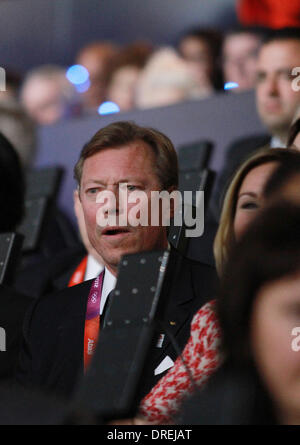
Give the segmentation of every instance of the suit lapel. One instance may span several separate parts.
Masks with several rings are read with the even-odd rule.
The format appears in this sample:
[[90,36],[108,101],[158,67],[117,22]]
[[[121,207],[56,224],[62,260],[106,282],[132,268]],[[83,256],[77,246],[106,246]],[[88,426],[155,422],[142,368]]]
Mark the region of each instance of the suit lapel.
[[90,280],[66,289],[68,293],[69,299],[67,302],[68,308],[70,308],[70,313],[64,317],[64,321],[62,326],[60,336],[65,345],[67,341],[69,344],[64,346],[68,349],[72,348],[72,353],[67,355],[72,357],[73,362],[78,364],[79,374],[83,374],[83,358],[84,336],[85,321],[87,302],[90,289],[93,280]]
[[163,323],[164,329],[158,330],[158,335],[162,334],[164,337],[161,347],[158,347],[156,341],[155,348],[155,362],[160,362],[166,355],[170,355],[172,359],[176,358],[177,354],[172,346],[170,336],[169,338],[168,333],[176,338],[179,348],[182,349],[186,343],[190,330],[190,322],[193,315],[193,305],[192,301],[195,297],[193,286],[192,270],[189,264],[189,262],[183,259],[181,265],[180,274],[174,275],[177,277],[173,282],[168,305]]

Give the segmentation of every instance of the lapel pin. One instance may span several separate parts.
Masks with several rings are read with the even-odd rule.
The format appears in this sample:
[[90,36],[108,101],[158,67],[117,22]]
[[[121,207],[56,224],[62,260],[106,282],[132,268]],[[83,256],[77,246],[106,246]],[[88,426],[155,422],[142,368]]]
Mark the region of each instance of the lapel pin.
[[162,348],[163,342],[164,342],[165,334],[160,334],[158,338],[158,340],[156,346],[158,348]]
[[176,322],[174,321],[170,321],[170,325],[172,326],[175,326],[176,324]]

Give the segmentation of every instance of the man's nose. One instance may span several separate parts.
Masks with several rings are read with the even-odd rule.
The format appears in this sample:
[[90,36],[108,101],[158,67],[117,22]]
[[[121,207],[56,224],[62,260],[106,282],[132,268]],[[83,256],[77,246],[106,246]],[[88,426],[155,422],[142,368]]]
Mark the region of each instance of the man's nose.
[[105,210],[105,214],[118,214],[119,212],[119,195],[113,188],[109,189],[108,187],[108,190],[111,194],[111,199],[108,199],[108,202],[106,203]]
[[278,96],[278,83],[276,78],[272,76],[266,80],[266,90],[268,95],[273,96]]
[[126,213],[126,211],[128,204],[127,205],[128,198],[127,187],[122,186],[122,184],[118,186],[110,186],[106,189],[113,194],[114,198],[115,199],[109,200],[107,207],[106,205],[106,213],[109,214],[113,214],[122,215]]

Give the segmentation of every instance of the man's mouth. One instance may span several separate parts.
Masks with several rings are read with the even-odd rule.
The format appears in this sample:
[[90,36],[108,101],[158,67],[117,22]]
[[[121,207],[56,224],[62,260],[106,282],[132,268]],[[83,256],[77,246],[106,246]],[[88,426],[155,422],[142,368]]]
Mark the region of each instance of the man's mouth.
[[102,235],[106,236],[111,237],[121,236],[129,233],[130,232],[128,228],[124,227],[107,227],[102,230]]
[[277,113],[275,112],[281,111],[282,108],[280,103],[278,102],[266,102],[264,105],[265,110],[271,113],[273,112]]

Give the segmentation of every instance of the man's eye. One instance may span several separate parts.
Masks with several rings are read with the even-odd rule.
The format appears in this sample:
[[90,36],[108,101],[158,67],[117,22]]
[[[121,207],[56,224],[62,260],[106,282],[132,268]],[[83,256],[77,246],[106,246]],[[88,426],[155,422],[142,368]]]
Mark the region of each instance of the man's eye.
[[99,189],[97,188],[91,188],[87,190],[87,192],[89,195],[93,195],[98,193]]
[[294,317],[298,319],[300,322],[300,303],[294,302],[296,303],[292,304],[286,305],[288,306],[284,308],[286,314],[292,317]]
[[138,187],[135,185],[128,184],[127,186],[127,190],[129,191],[133,191],[137,189]]
[[256,82],[257,84],[265,80],[266,76],[266,74],[262,72],[258,72],[260,73],[257,73],[256,78]]

